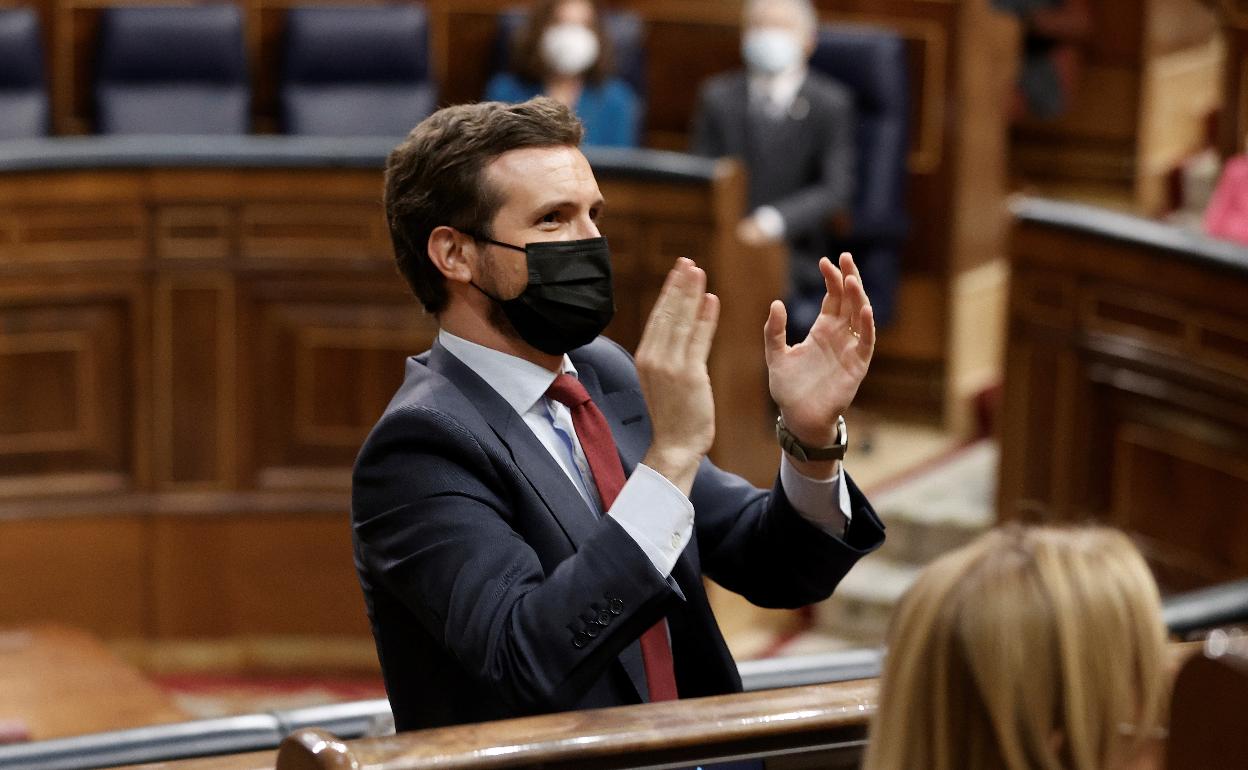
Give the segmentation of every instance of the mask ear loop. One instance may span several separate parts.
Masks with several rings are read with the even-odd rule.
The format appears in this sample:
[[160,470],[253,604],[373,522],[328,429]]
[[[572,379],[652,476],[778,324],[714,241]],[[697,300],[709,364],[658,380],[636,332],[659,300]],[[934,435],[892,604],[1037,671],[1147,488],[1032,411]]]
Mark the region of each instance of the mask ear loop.
[[524,247],[517,246],[486,237],[476,232],[465,230],[460,230],[460,232],[478,241],[521,252],[527,253],[527,249]]
[[[521,252],[527,254],[527,249],[492,239],[475,232],[467,230],[460,230],[460,232],[478,241]],[[500,304],[507,301],[493,295],[488,292],[482,287],[474,281],[470,280],[469,285],[476,289],[489,299]]]

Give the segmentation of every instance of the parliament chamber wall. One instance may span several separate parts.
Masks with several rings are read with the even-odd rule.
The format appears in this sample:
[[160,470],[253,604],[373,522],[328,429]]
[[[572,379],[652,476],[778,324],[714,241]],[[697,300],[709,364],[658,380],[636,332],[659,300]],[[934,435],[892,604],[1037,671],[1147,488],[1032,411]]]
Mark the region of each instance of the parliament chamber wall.
[[[157,147],[156,159],[109,144],[120,140],[64,136],[66,159],[38,160],[41,149],[16,150],[0,175],[0,356],[0,389],[16,407],[0,418],[0,550],[5,580],[25,588],[4,597],[0,615],[10,621],[63,620],[114,638],[364,635],[366,624],[350,558],[347,513],[350,464],[364,436],[400,380],[402,358],[426,347],[434,330],[396,276],[379,207],[381,146],[354,154],[317,146],[306,162],[260,163],[255,142],[289,145],[283,136],[240,138],[244,146]],[[910,55],[912,103],[909,203],[913,226],[905,247],[899,318],[883,333],[867,396],[966,431],[971,421],[970,397],[1000,377],[999,340],[990,321],[1004,314],[1004,100],[1010,74],[991,62],[1014,54],[1014,26],[982,0],[949,1],[820,2],[825,21],[879,25],[901,33]],[[770,483],[777,459],[762,367],[760,331],[768,300],[783,294],[783,257],[742,248],[730,234],[744,209],[740,173],[706,162],[684,180],[629,171],[638,161],[606,152],[594,163],[612,208],[606,226],[623,282],[620,318],[610,332],[629,346],[671,259],[686,254],[706,265],[726,309],[711,367],[721,412],[715,458],[758,483]],[[636,10],[646,22],[649,75],[646,141],[656,147],[683,148],[697,84],[706,76],[738,65],[740,2],[636,0],[615,5]],[[71,136],[91,130],[91,63],[102,2],[68,0],[40,4],[48,45],[55,130]],[[429,2],[434,64],[444,104],[478,98],[501,1]],[[274,131],[283,3],[244,3],[254,93],[253,128],[260,133]]]
[[[381,211],[379,166],[389,140],[366,141],[358,154],[324,153],[327,143],[268,136],[218,139],[84,139],[69,146],[39,143],[0,159],[0,292],[0,391],[7,404],[0,421],[0,580],[22,589],[5,592],[0,611],[6,622],[62,620],[114,637],[316,634],[364,635],[367,625],[352,565],[347,517],[350,468],[363,438],[402,380],[404,357],[426,349],[436,331],[396,274]],[[607,334],[632,347],[665,273],[677,256],[691,256],[719,276],[753,272],[752,281],[711,280],[725,304],[720,333],[736,343],[717,347],[711,365],[721,409],[716,460],[768,484],[777,461],[762,353],[761,327],[769,302],[781,292],[783,259],[741,247],[726,235],[743,210],[743,177],[735,163],[645,152],[594,161],[601,185],[612,206],[611,235],[620,311]]]

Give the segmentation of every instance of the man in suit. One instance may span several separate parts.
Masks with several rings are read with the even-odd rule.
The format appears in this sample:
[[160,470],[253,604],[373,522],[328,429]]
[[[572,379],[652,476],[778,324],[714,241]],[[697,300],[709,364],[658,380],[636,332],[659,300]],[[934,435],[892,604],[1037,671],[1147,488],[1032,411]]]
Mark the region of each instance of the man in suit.
[[846,87],[806,67],[816,41],[817,15],[809,0],[749,0],[744,10],[742,48],[747,70],[722,74],[707,81],[700,91],[693,127],[692,152],[709,157],[735,156],[743,160],[748,173],[748,202],[752,211],[738,226],[738,236],[749,245],[786,242],[790,251],[790,340],[800,340],[818,313],[824,287],[818,266],[820,258],[829,252],[829,228],[838,217],[844,217],[851,202],[855,173],[853,98]]
[[875,340],[872,312],[851,258],[821,265],[828,289],[825,310],[800,346],[785,344],[785,306],[775,301],[764,331],[772,394],[785,422],[777,431],[786,450],[775,487],[762,491],[706,460],[714,438],[714,407],[706,365],[720,306],[700,268],[681,258],[667,277],[634,359],[600,334],[613,313],[609,251],[596,223],[605,203],[579,145],[582,127],[564,105],[540,96],[522,104],[483,103],[443,109],[417,126],[386,162],[385,206],[399,269],[441,329],[432,350],[408,360],[406,380],[361,449],[353,477],[352,519],[356,561],[397,727],[402,730],[529,714],[734,692],[741,682],[702,589],[703,574],[767,607],[796,607],[824,599],[857,559],[883,542],[882,524],[839,465],[846,443],[842,415],[867,370]]

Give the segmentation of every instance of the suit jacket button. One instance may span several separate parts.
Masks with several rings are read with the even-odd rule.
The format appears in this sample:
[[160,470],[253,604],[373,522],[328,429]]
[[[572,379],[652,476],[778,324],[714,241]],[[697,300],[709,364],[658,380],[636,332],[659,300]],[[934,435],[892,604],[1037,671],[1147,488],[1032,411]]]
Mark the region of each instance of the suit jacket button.
[[613,616],[607,611],[601,611],[597,618],[597,624],[601,626],[607,626],[611,621]]
[[573,646],[579,649],[585,647],[591,638],[586,632],[582,631],[576,633],[573,639]]
[[622,599],[618,598],[611,598],[609,601],[608,611],[613,615],[620,615],[622,612],[624,604]]

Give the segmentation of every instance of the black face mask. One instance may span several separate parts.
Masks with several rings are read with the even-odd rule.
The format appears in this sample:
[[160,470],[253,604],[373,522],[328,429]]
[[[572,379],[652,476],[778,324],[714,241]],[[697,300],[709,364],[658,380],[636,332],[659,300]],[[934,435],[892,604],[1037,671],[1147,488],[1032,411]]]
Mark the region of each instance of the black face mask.
[[615,312],[610,254],[606,238],[602,237],[570,241],[532,242],[523,248],[474,235],[478,240],[526,253],[528,281],[520,296],[505,300],[492,295],[474,283],[475,288],[498,303],[522,340],[548,355],[561,355],[590,342],[602,333],[611,320]]

